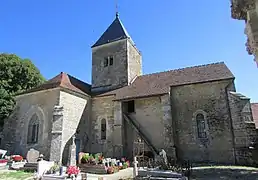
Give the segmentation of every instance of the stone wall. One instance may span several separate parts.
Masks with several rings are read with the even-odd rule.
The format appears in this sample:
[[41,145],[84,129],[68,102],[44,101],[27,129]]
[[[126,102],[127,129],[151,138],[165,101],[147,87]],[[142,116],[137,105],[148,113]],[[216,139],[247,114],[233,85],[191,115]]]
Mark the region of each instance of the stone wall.
[[[105,156],[109,156],[112,157],[113,155],[113,140],[114,120],[114,100],[113,102],[114,97],[112,96],[108,96],[104,97],[97,97],[92,99],[92,114],[91,119],[92,123],[91,128],[92,130],[91,135],[91,143],[92,141],[91,147],[91,151],[92,153],[96,153],[103,152]],[[106,139],[101,140],[101,124],[102,119],[106,120],[107,129],[106,134]]]
[[[102,87],[104,88],[112,85],[112,86],[116,87],[117,86],[123,86],[128,84],[127,73],[127,40],[121,40],[112,43],[108,43],[108,44],[93,48],[92,51],[92,88],[98,87]],[[111,66],[104,67],[104,58],[109,56],[113,56],[113,65]]]
[[163,149],[166,151],[167,155],[176,159],[176,153],[174,145],[175,145],[174,138],[175,131],[173,128],[173,123],[171,107],[170,93],[162,96],[161,97],[161,101],[162,119],[162,125],[164,126],[163,133],[164,144]]
[[135,113],[130,114],[140,125],[142,130],[145,134],[149,138],[151,142],[157,149],[161,150],[164,146],[164,131],[163,114],[162,110],[161,97],[157,96],[155,97],[143,98],[135,100]]
[[[226,89],[227,85],[231,83],[231,81],[218,81],[212,82],[180,86],[176,87],[171,87],[172,118],[175,123],[174,126],[176,137],[175,136],[178,158],[186,160],[190,160],[196,162],[232,163],[234,163],[233,142],[232,132],[231,131],[232,127],[229,110]],[[198,136],[196,116],[200,113],[203,115],[205,120],[205,130],[207,134],[207,138],[199,138]]]
[[[135,79],[136,76],[142,75],[142,61],[140,52],[136,48],[129,39],[124,39],[126,40],[121,40],[117,41],[93,48],[92,51],[92,91],[102,91],[109,90],[128,85],[131,81]],[[104,62],[106,57],[113,56],[113,65],[109,65],[104,68]]]
[[[63,107],[63,125],[62,144],[62,152],[65,147],[69,147],[70,144],[68,143],[71,138],[76,132],[77,129],[80,122],[85,120],[82,120],[83,114],[84,113],[87,106],[91,106],[88,103],[88,99],[89,101],[90,97],[84,96],[70,92],[68,92],[63,90],[61,91],[60,92],[60,100],[59,105]],[[69,157],[68,156],[68,148],[65,149],[67,150],[63,152],[63,158]]]
[[76,139],[79,139],[80,141],[80,151],[85,152],[90,152],[91,148],[91,141],[90,141],[92,129],[91,128],[92,123],[91,122],[91,111],[92,105],[91,107],[92,101],[91,99],[87,99],[88,102],[87,103],[86,108],[85,108],[80,122],[77,129]]
[[256,141],[257,135],[254,121],[253,120],[251,109],[250,99],[238,93],[233,92],[229,92],[230,108],[233,124],[234,137],[235,141],[235,145],[236,163],[243,165],[251,165],[253,164],[252,155],[251,149],[248,148],[253,145],[251,143]]
[[136,47],[129,41],[127,41],[128,64],[128,83],[132,82],[136,77],[142,75],[142,57],[140,53]]
[[[47,159],[49,158],[50,142],[51,128],[52,118],[52,114],[54,106],[58,104],[60,89],[52,89],[50,90],[46,90],[28,94],[22,95],[16,97],[17,106],[14,112],[6,122],[4,127],[4,131],[3,148],[7,149],[10,153],[15,154],[20,154],[26,157],[26,154],[29,149],[32,148],[36,149],[43,153]],[[28,124],[31,118],[35,114],[38,116],[40,124],[39,127],[39,136],[38,143],[34,144],[27,144],[27,140]]]

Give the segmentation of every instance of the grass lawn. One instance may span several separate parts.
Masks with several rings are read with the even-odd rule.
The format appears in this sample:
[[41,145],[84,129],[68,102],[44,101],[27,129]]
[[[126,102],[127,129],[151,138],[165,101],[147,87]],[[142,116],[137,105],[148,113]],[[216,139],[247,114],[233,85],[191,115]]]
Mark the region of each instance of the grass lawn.
[[29,177],[32,177],[33,175],[33,173],[29,173],[21,171],[0,171],[0,179],[3,180],[23,180]]

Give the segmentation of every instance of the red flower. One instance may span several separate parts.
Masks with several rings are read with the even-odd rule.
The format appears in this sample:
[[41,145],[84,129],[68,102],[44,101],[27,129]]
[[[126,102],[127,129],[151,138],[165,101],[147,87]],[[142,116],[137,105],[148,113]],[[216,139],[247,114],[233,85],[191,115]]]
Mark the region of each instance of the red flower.
[[5,159],[0,159],[0,164],[3,163],[7,163],[9,161]]
[[126,161],[128,167],[130,167],[130,162],[128,161]]
[[73,174],[76,175],[78,175],[80,172],[79,168],[76,166],[69,166],[67,170],[67,173],[69,176]]
[[11,158],[16,162],[22,161],[23,159],[23,157],[19,155],[16,155]]

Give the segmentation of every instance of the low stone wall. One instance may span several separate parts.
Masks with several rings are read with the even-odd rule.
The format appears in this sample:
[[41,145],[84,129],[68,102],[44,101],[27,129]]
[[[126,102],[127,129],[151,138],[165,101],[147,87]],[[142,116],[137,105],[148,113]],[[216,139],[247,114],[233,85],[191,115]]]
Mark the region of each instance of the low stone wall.
[[86,173],[101,174],[107,174],[107,172],[104,165],[102,164],[93,165],[91,164],[79,164],[78,167],[79,167],[81,172]]

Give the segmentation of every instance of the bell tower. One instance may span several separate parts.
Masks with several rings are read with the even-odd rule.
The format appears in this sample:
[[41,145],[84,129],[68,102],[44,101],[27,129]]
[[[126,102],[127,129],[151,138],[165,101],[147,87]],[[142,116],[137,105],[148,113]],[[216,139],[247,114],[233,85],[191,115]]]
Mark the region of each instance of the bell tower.
[[124,27],[119,17],[118,13],[116,13],[116,17],[112,23],[91,48],[92,48],[92,92],[103,92],[112,90],[123,87],[128,85],[138,76],[142,75],[142,57],[140,51],[136,47],[134,43]]

